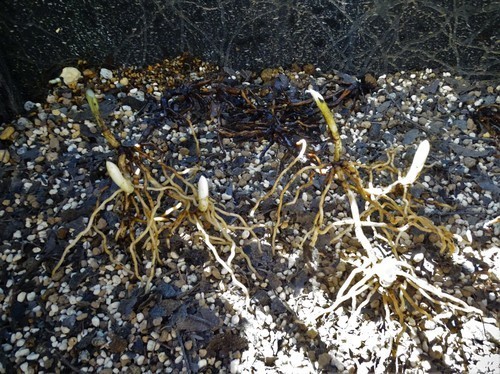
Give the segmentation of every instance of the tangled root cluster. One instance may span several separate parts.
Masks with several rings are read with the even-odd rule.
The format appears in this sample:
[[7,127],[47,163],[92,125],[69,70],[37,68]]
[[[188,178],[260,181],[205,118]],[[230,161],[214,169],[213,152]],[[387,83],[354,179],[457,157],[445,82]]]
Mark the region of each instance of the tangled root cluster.
[[[343,254],[343,260],[352,266],[352,270],[338,291],[332,304],[312,317],[310,323],[314,325],[319,318],[333,312],[350,300],[351,323],[355,323],[361,312],[370,302],[376,294],[380,295],[388,327],[400,323],[393,330],[398,331],[396,343],[407,326],[406,321],[415,314],[434,320],[449,316],[445,311],[482,314],[481,310],[470,306],[461,300],[442,291],[417,275],[413,267],[401,256],[402,248],[415,232],[426,233],[431,237],[442,255],[451,255],[456,250],[452,233],[442,226],[437,226],[429,219],[416,213],[423,206],[411,195],[410,188],[416,181],[425,164],[430,148],[430,143],[426,139],[418,147],[412,163],[406,175],[394,166],[395,151],[388,152],[387,161],[365,165],[341,159],[341,142],[333,116],[319,93],[310,91],[323,114],[331,132],[335,147],[334,162],[323,162],[316,157],[307,157],[307,145],[305,140],[300,140],[301,152],[281,173],[272,189],[255,204],[253,214],[263,200],[273,197],[279,189],[277,214],[271,237],[274,247],[286,207],[296,204],[301,194],[311,188],[314,179],[320,177],[324,180],[312,227],[302,238],[301,247],[307,244],[314,249],[319,236],[336,231],[331,243],[337,243],[354,231],[354,236],[362,249],[354,254]],[[347,196],[351,218],[325,221],[325,200],[333,191],[338,196]],[[389,184],[384,187],[376,184],[381,174]],[[294,166],[308,160],[310,162],[289,175]],[[357,202],[362,201],[364,205],[361,210]],[[397,316],[398,321],[394,322],[390,316]],[[361,178],[362,174],[367,178],[367,183]],[[439,315],[432,310],[443,312]],[[304,183],[305,174],[309,177]]]
[[[170,248],[170,238],[177,234],[180,227],[191,225],[194,240],[199,237],[207,246],[216,260],[230,275],[234,284],[244,292],[249,304],[249,295],[247,287],[237,279],[231,264],[237,254],[245,260],[251,270],[258,276],[249,258],[237,244],[238,240],[237,234],[245,232],[245,237],[255,241],[260,251],[260,243],[253,229],[240,215],[223,210],[209,195],[208,181],[203,175],[199,176],[197,186],[190,181],[197,176],[197,168],[187,169],[180,172],[154,157],[155,153],[138,144],[132,147],[121,146],[107,129],[96,108],[94,114],[111,146],[115,147],[119,154],[117,165],[109,161],[106,163],[108,174],[119,188],[97,206],[90,217],[87,226],[69,243],[52,272],[53,276],[58,271],[71,249],[86,235],[96,233],[101,237],[103,250],[108,254],[112,263],[122,266],[116,259],[108,245],[108,238],[98,227],[96,223],[101,213],[107,209],[111,209],[121,218],[113,238],[115,242],[125,243],[133,266],[132,272],[139,280],[145,277],[147,290],[155,274],[156,267],[162,264],[161,250]],[[145,270],[141,265],[143,260],[147,263]],[[89,102],[94,102],[92,96],[87,95]],[[198,152],[199,143],[195,137]],[[236,222],[231,224],[226,221]]]
[[[296,204],[302,193],[312,188],[314,179],[322,179],[319,202],[311,229],[302,237],[301,246],[308,245],[314,248],[320,236],[336,231],[332,242],[339,242],[352,231],[361,248],[357,253],[345,254],[344,261],[352,265],[352,270],[337,292],[335,300],[326,308],[312,317],[311,323],[334,311],[347,302],[351,302],[351,321],[354,322],[376,294],[381,298],[387,324],[394,327],[398,323],[398,339],[405,330],[408,318],[415,314],[431,319],[440,318],[433,310],[481,314],[480,310],[469,306],[461,300],[442,291],[417,275],[413,267],[400,255],[403,244],[415,231],[432,235],[441,254],[450,255],[455,251],[453,236],[445,227],[437,226],[429,219],[416,214],[421,206],[409,191],[424,167],[430,148],[429,141],[423,141],[418,147],[411,166],[405,174],[394,166],[395,152],[389,152],[386,162],[365,165],[342,159],[342,142],[333,116],[320,93],[309,90],[327,123],[335,148],[332,162],[325,162],[308,152],[306,140],[299,140],[300,152],[281,172],[271,190],[257,201],[249,216],[255,214],[261,202],[277,195],[278,205],[270,242],[274,249],[286,207]],[[178,231],[181,226],[190,225],[195,236],[203,241],[219,264],[229,273],[234,284],[242,290],[249,302],[249,289],[236,277],[232,264],[236,254],[244,259],[251,270],[258,276],[249,259],[238,244],[237,236],[253,239],[260,248],[260,241],[253,229],[241,215],[224,211],[209,197],[207,180],[200,175],[196,186],[190,181],[196,178],[196,168],[180,172],[154,157],[143,146],[125,147],[116,144],[111,137],[108,142],[119,151],[118,165],[108,162],[108,172],[119,188],[97,206],[90,218],[86,228],[68,245],[53,272],[58,270],[70,250],[86,235],[92,232],[101,236],[103,248],[109,255],[112,262],[117,262],[107,244],[107,237],[95,224],[100,213],[111,206],[121,219],[113,240],[126,242],[134,273],[141,280],[145,275],[148,286],[155,273],[155,268],[162,263],[161,250]],[[325,214],[325,201],[332,192],[347,198],[351,218],[327,220]],[[96,118],[107,138],[112,136],[96,112]],[[145,256],[149,265],[145,273],[141,267],[140,256]],[[384,183],[380,182],[379,175],[384,175]],[[235,224],[227,223],[229,216]],[[357,201],[363,201],[361,210]],[[391,316],[397,316],[396,322]]]

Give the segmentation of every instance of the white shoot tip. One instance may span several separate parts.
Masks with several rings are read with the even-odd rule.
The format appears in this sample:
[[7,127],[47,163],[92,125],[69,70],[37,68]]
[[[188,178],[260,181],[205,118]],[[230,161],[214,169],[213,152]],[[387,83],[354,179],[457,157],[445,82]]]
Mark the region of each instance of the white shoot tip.
[[310,94],[316,102],[317,101],[324,101],[324,99],[322,95],[314,89],[311,88],[305,91],[305,92]]
[[199,180],[198,183],[198,208],[201,212],[205,212],[208,208],[209,200],[209,192],[207,179],[202,175]]
[[117,165],[110,161],[106,161],[106,166],[108,173],[115,184],[121,189],[128,194],[132,193],[134,191],[134,187],[132,183],[123,176]]
[[411,166],[406,176],[400,180],[400,184],[408,185],[414,183],[424,166],[430,150],[430,144],[428,140],[424,140],[424,141],[420,143],[416,152]]

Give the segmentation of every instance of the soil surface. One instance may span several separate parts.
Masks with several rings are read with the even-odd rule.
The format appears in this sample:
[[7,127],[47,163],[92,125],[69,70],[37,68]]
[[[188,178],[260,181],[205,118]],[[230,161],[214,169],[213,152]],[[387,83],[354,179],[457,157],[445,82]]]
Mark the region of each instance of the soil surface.
[[[311,65],[254,72],[223,70],[187,56],[144,68],[125,68],[112,71],[79,66],[80,80],[50,84],[45,103],[25,103],[26,115],[0,127],[0,228],[0,372],[46,373],[63,372],[135,373],[146,372],[196,373],[201,372],[311,373],[322,372],[497,372],[500,363],[498,322],[499,232],[499,166],[500,86],[492,82],[476,82],[430,70],[353,78],[340,72],[324,72]],[[277,216],[279,193],[302,164],[279,176],[300,152],[296,141],[307,139],[308,153],[331,165],[333,147],[322,116],[307,91],[308,87],[319,91],[335,114],[344,149],[343,159],[358,165],[370,165],[387,160],[388,150],[394,150],[394,166],[404,175],[411,164],[418,145],[427,138],[431,147],[425,168],[410,190],[420,214],[453,234],[454,254],[440,253],[435,235],[411,229],[402,236],[399,255],[422,282],[458,299],[478,313],[464,311],[445,298],[430,300],[417,291],[408,289],[418,308],[403,302],[405,331],[399,334],[399,317],[383,307],[384,291],[367,288],[359,294],[358,303],[368,300],[353,321],[351,300],[340,304],[333,312],[311,321],[312,316],[331,306],[363,253],[352,228],[339,239],[334,229],[320,236],[313,247],[301,242],[313,225],[325,181],[319,172],[294,203],[284,207],[274,244],[271,235]],[[196,226],[187,220],[170,236],[160,236],[160,259],[150,284],[134,276],[127,239],[114,240],[117,228],[124,219],[115,200],[98,214],[93,229],[70,250],[59,270],[51,274],[68,244],[81,232],[98,204],[117,190],[106,172],[106,160],[117,162],[118,152],[107,145],[85,99],[85,89],[92,88],[100,102],[100,112],[105,122],[125,148],[140,144],[148,156],[183,174],[194,186],[202,174],[208,179],[211,201],[223,211],[241,215],[263,246],[261,253],[248,230],[231,232],[239,251],[230,265],[237,279],[249,290],[250,302],[207,247]],[[332,185],[323,204],[327,223],[352,217],[342,186]],[[151,266],[150,253],[138,252],[140,274],[147,274]],[[281,184],[270,198],[263,200],[253,217],[250,212],[257,200],[269,191],[277,180]],[[385,172],[375,175],[374,185],[388,185],[392,176]],[[309,180],[304,174],[284,198],[290,203],[296,188]],[[363,229],[372,243],[384,243],[370,228]],[[219,244],[220,257],[227,259],[229,248]],[[368,173],[361,173],[364,187],[368,187]],[[223,220],[235,226],[234,217],[226,215]],[[103,237],[115,260],[105,252]],[[242,253],[249,257],[255,273],[246,262]],[[206,227],[216,237],[216,227]]]

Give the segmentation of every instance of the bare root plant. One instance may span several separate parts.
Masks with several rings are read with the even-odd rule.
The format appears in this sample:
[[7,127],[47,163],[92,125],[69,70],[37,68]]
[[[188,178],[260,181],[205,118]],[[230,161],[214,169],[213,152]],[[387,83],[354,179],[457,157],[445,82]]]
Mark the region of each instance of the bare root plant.
[[[333,162],[322,162],[316,157],[305,157],[307,145],[305,140],[300,140],[301,152],[279,175],[272,189],[257,201],[252,211],[253,215],[263,200],[270,198],[283,186],[278,195],[278,205],[271,238],[274,247],[285,207],[296,203],[301,193],[312,186],[314,176],[323,176],[324,180],[319,196],[319,203],[311,229],[302,238],[301,247],[308,243],[312,248],[316,245],[318,237],[337,230],[332,242],[341,241],[352,229],[363,250],[344,260],[352,265],[353,269],[338,291],[332,304],[311,317],[311,324],[321,317],[333,312],[346,302],[351,302],[351,324],[355,323],[363,310],[377,293],[381,298],[387,326],[395,326],[391,316],[397,316],[399,324],[397,342],[406,328],[406,321],[414,313],[429,319],[436,319],[447,314],[433,312],[432,310],[482,314],[481,310],[470,306],[458,298],[448,294],[417,275],[414,269],[400,254],[400,250],[412,235],[412,228],[424,233],[432,234],[436,239],[435,244],[442,254],[451,255],[455,249],[453,234],[444,227],[435,225],[431,220],[415,213],[420,206],[412,197],[409,190],[424,167],[430,148],[429,142],[425,140],[418,147],[411,166],[405,175],[394,166],[394,152],[389,152],[387,162],[367,165],[341,160],[342,144],[334,118],[323,98],[317,91],[309,90],[325,119],[335,146]],[[352,217],[325,223],[325,200],[334,187],[338,186],[339,194],[347,196]],[[392,177],[392,181],[387,187],[375,186],[375,171]],[[288,177],[290,170],[306,160],[312,161]],[[360,170],[364,170],[368,178],[368,186],[364,185]],[[365,202],[362,211],[358,205],[358,198]],[[310,178],[304,183],[301,178],[306,173]]]
[[[146,287],[149,288],[157,266],[162,264],[162,250],[170,249],[170,238],[178,233],[180,226],[192,225],[193,237],[198,237],[205,243],[218,263],[229,273],[234,284],[244,292],[248,305],[249,299],[248,289],[235,275],[232,263],[237,255],[244,259],[252,271],[258,276],[249,258],[240,247],[236,233],[248,232],[246,236],[256,241],[260,251],[260,243],[251,226],[240,215],[226,211],[210,198],[207,178],[201,175],[196,186],[189,181],[196,173],[196,169],[188,169],[180,172],[161,161],[155,156],[155,152],[140,145],[132,147],[118,146],[118,165],[107,160],[106,166],[109,175],[119,188],[97,206],[90,217],[87,225],[66,247],[59,261],[53,270],[53,275],[58,271],[71,249],[87,235],[95,233],[101,236],[103,250],[109,255],[112,262],[118,263],[109,248],[106,235],[97,227],[96,222],[100,214],[107,209],[113,209],[120,219],[114,238],[115,242],[125,242],[132,262],[133,273],[139,280],[146,276]],[[145,273],[140,264],[140,256],[149,263]],[[101,118],[97,111],[96,117]],[[108,137],[113,135],[108,131]]]

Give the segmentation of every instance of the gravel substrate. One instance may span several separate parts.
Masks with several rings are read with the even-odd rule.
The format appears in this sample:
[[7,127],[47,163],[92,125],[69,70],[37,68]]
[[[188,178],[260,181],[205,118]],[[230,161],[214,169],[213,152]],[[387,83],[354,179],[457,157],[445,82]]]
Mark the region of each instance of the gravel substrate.
[[[0,259],[0,372],[44,373],[65,372],[134,373],[253,372],[257,373],[376,372],[450,372],[491,373],[500,371],[498,308],[500,265],[500,224],[487,223],[500,215],[499,113],[500,87],[497,82],[476,82],[431,70],[379,75],[376,88],[354,102],[348,98],[333,109],[333,104],[347,76],[324,72],[309,65],[288,70],[267,69],[259,74],[219,69],[191,58],[183,57],[146,68],[98,69],[79,67],[83,75],[78,82],[52,82],[45,103],[25,103],[26,115],[0,127],[1,252]],[[262,203],[253,220],[248,217],[251,208],[272,186],[278,174],[293,158],[293,143],[303,135],[309,137],[311,148],[324,160],[333,148],[326,137],[324,123],[309,95],[304,92],[311,85],[323,94],[334,112],[341,131],[346,159],[368,164],[385,159],[387,150],[397,148],[395,163],[403,171],[409,167],[417,145],[426,138],[432,146],[426,167],[411,192],[422,204],[421,214],[454,233],[457,248],[452,257],[441,255],[427,235],[408,235],[403,258],[415,268],[416,275],[483,312],[483,316],[452,311],[438,321],[413,314],[393,356],[388,351],[393,334],[385,323],[384,311],[377,297],[365,307],[355,326],[348,324],[350,301],[341,305],[336,312],[314,324],[309,317],[331,304],[353,267],[341,260],[357,246],[351,232],[335,244],[327,233],[318,239],[316,250],[299,246],[302,236],[310,228],[317,208],[320,181],[315,181],[298,202],[285,211],[273,256],[269,244],[270,228],[276,217],[276,196]],[[266,228],[254,228],[265,249],[259,254],[245,231],[236,239],[261,277],[256,277],[240,257],[231,264],[239,280],[250,290],[250,308],[246,308],[244,295],[197,237],[193,225],[183,225],[162,252],[163,265],[157,267],[150,291],[130,273],[131,262],[124,243],[113,242],[115,226],[121,218],[110,207],[100,217],[96,225],[108,238],[108,244],[120,264],[111,263],[101,244],[102,237],[93,232],[72,249],[60,270],[52,277],[51,272],[68,243],[83,229],[98,201],[115,189],[106,173],[105,161],[117,159],[99,132],[84,96],[86,87],[92,87],[101,101],[101,112],[110,129],[127,145],[146,139],[157,147],[155,155],[179,171],[197,166],[200,170],[191,176],[194,183],[202,173],[208,179],[211,196],[218,205]],[[220,137],[217,130],[244,122],[251,111],[264,106],[268,111],[251,120],[261,125],[273,102],[263,91],[298,104],[294,116],[280,118],[282,127],[294,120],[305,124],[279,135],[259,132],[238,137]],[[324,204],[328,220],[349,215],[345,197],[333,188]],[[198,155],[194,136],[184,118],[191,118],[202,153]],[[248,102],[238,93],[246,88]],[[270,138],[277,141],[265,153]],[[431,315],[449,312],[445,306]],[[142,256],[144,269],[148,268],[147,257]]]

